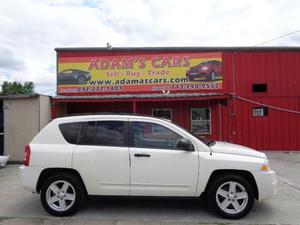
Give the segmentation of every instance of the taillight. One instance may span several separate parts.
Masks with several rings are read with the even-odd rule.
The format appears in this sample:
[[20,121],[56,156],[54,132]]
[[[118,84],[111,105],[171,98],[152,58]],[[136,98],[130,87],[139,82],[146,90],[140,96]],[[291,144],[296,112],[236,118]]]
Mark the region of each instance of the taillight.
[[23,164],[25,166],[29,166],[30,159],[31,149],[30,151],[30,146],[28,143],[25,147],[24,159]]

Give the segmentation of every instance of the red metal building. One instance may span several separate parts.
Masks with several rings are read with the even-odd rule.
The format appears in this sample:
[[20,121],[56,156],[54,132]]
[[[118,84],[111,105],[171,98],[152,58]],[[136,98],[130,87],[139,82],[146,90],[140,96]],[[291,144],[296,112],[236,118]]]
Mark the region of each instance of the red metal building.
[[52,98],[52,118],[68,114],[80,113],[111,112],[134,113],[158,116],[167,118],[200,136],[205,136],[212,139],[227,141],[244,145],[261,150],[300,150],[300,48],[289,47],[237,48],[200,48],[196,47],[184,48],[171,48],[57,48],[57,65],[58,95]]

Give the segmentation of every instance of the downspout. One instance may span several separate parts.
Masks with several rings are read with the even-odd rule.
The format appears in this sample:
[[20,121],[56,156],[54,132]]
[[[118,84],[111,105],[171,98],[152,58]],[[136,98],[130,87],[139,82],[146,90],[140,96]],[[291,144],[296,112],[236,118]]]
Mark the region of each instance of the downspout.
[[133,99],[132,104],[132,113],[135,114],[136,114],[136,101],[137,100]]
[[232,70],[233,86],[233,94],[232,92],[233,100],[233,113],[230,115],[235,116],[236,114],[236,79],[235,75],[236,77],[235,68],[235,59],[236,51],[234,51],[232,55]]

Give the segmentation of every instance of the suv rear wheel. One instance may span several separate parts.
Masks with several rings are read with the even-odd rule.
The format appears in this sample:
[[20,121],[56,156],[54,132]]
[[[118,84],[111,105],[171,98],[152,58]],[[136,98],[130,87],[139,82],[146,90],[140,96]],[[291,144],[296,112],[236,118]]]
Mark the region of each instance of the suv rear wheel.
[[73,214],[77,212],[83,202],[85,198],[85,190],[80,180],[75,176],[71,174],[65,173],[59,173],[55,174],[46,180],[41,190],[41,201],[43,206],[48,213],[55,216],[68,216]]
[[228,174],[228,175],[219,176],[213,181],[209,189],[208,194],[208,202],[212,209],[216,211],[216,213],[225,218],[234,219],[238,219],[243,217],[249,213],[253,206],[255,197],[253,188],[246,179],[241,176],[237,175],[232,175]]

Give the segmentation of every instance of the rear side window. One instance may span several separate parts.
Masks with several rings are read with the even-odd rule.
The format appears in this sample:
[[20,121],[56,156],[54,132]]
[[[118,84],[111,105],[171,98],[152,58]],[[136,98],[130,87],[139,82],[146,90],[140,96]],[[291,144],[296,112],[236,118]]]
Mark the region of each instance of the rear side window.
[[96,127],[96,123],[95,121],[91,121],[87,123],[86,122],[84,127],[85,127],[82,133],[80,138],[80,142],[78,143],[85,145],[95,145],[95,141]]
[[127,146],[127,141],[125,129],[125,123],[122,121],[91,121],[85,124],[85,128],[81,136],[80,140],[80,144],[83,145],[88,145],[109,146]]
[[96,145],[107,146],[123,146],[125,145],[124,140],[124,122],[120,121],[100,121],[102,122],[97,122],[96,141]]
[[59,128],[64,138],[68,143],[73,144],[77,144],[78,137],[81,127],[82,123],[80,122],[77,122],[73,123],[64,123],[59,125]]

